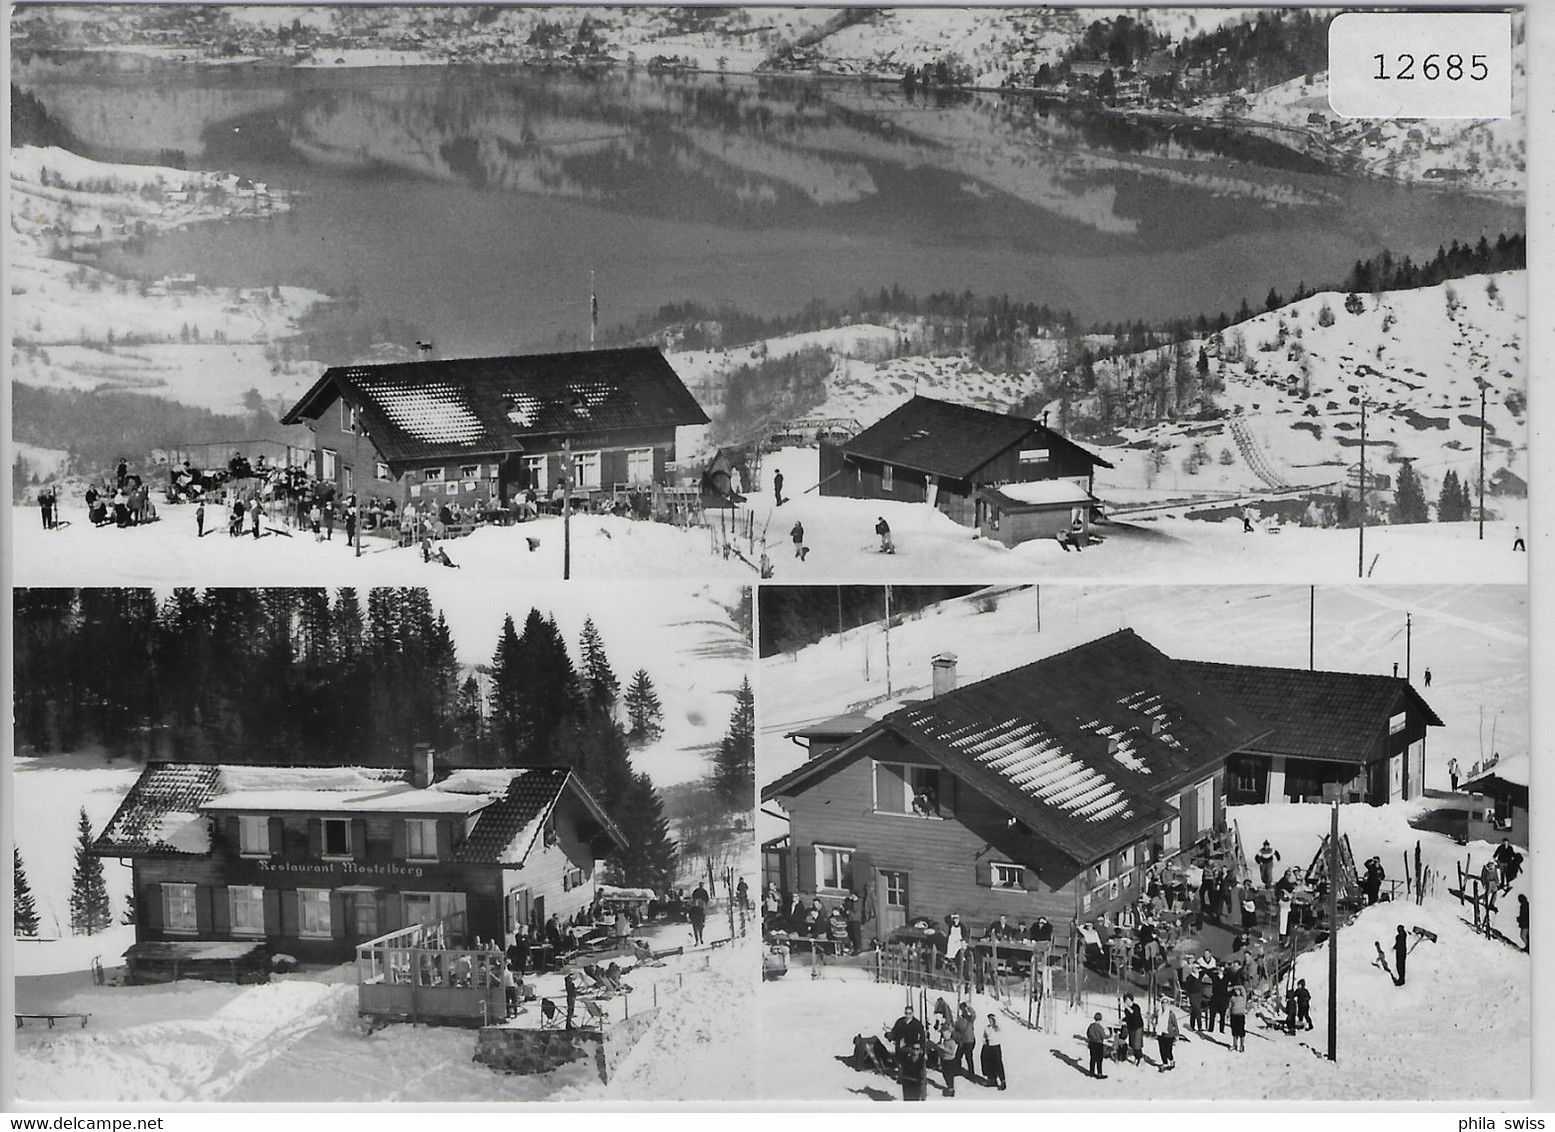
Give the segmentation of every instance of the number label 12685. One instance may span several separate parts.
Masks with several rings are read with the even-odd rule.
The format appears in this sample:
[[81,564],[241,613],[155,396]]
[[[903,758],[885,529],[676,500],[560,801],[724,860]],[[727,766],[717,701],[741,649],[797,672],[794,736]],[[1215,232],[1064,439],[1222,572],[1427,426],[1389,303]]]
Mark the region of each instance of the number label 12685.
[[1371,56],[1378,66],[1373,78],[1382,81],[1411,81],[1418,78],[1428,81],[1464,81],[1482,82],[1491,77],[1486,54],[1478,53],[1468,56],[1457,53],[1431,53],[1418,60],[1414,54],[1401,52],[1391,57],[1382,53]]

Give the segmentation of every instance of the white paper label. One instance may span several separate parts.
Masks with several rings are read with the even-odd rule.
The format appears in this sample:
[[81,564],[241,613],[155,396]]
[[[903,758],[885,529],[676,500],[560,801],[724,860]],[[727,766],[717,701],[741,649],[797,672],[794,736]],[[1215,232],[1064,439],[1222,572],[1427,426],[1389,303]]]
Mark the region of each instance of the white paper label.
[[1356,118],[1505,118],[1511,114],[1512,70],[1511,14],[1506,12],[1410,12],[1341,13],[1332,20],[1329,30],[1329,102],[1335,115]]

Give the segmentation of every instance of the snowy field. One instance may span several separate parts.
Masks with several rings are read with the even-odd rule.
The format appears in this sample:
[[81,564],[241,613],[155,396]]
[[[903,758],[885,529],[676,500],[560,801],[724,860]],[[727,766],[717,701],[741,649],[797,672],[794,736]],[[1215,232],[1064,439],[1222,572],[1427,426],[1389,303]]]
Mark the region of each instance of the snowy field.
[[[1180,582],[1225,581],[1344,582],[1358,577],[1356,530],[1261,525],[1253,535],[1244,534],[1239,519],[1212,522],[1179,518],[1145,519],[1128,527],[1101,527],[1107,541],[1078,553],[1064,551],[1053,539],[1034,540],[1009,550],[921,504],[822,497],[812,490],[818,479],[818,449],[789,447],[762,457],[763,491],[748,500],[758,538],[764,534],[777,582],[943,580],[988,580],[1023,577]],[[1455,581],[1523,584],[1527,575],[1527,555],[1511,552],[1514,519],[1487,523],[1485,541],[1478,541],[1477,523],[1369,527],[1365,534],[1368,577],[1375,582]],[[878,516],[888,519],[898,552],[881,555],[873,531]],[[794,522],[801,522],[810,552],[802,561],[795,559],[790,536]],[[784,473],[784,506],[774,508],[770,485],[776,469]]]
[[[660,1012],[608,1086],[599,1081],[589,1062],[575,1062],[543,1076],[504,1076],[471,1061],[475,1032],[461,1028],[393,1025],[365,1036],[357,1022],[354,971],[349,965],[306,974],[282,976],[267,985],[245,987],[189,981],[154,987],[94,987],[89,972],[17,979],[18,1010],[92,1013],[87,1029],[26,1027],[16,1032],[15,1087],[19,1100],[47,1105],[93,1101],[342,1103],[730,1099],[754,1095],[754,1066],[727,1054],[748,1044],[756,937],[752,934],[730,946],[698,949],[630,974],[633,1012],[649,1008],[656,982]],[[670,924],[647,935],[655,949],[690,945],[690,927]],[[727,931],[710,915],[710,938]],[[622,1003],[603,1004],[618,1018]]]
[[[761,662],[757,782],[768,783],[803,762],[804,750],[783,737],[786,733],[850,710],[865,710],[876,718],[930,692],[930,657],[947,649],[958,654],[958,681],[963,686],[1129,626],[1170,657],[1304,668],[1308,658],[1308,586],[1097,586],[1044,585],[1013,590],[997,589],[931,606],[892,630],[890,695],[887,691],[883,629],[878,621]],[[1317,587],[1315,668],[1385,674],[1397,663],[1446,724],[1427,733],[1427,786],[1446,787],[1446,761],[1455,757],[1464,769],[1495,752],[1510,756],[1529,751],[1528,597],[1522,586]],[[762,813],[758,831],[763,840],[784,831],[784,824]],[[1405,613],[1412,615],[1410,654],[1406,663]],[[1425,668],[1433,670],[1430,689],[1422,686]]]

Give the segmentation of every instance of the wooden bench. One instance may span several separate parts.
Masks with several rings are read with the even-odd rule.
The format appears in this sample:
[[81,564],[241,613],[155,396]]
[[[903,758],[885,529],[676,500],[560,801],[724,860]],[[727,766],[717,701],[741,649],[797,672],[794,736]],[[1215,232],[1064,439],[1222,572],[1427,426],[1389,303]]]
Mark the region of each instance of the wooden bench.
[[83,1029],[91,1015],[87,1013],[80,1013],[68,1012],[51,1014],[41,1013],[16,1013],[15,1017],[17,1029],[21,1028],[26,1020],[46,1020],[50,1029],[54,1029],[57,1020],[69,1018],[75,1018],[80,1020],[80,1025]]

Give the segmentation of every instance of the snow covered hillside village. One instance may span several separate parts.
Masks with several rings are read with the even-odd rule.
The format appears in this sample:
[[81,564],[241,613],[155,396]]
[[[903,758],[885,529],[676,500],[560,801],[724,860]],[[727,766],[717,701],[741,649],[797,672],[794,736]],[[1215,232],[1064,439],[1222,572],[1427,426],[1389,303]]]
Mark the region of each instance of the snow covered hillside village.
[[469,578],[645,577],[804,580],[985,578],[1522,581],[1528,482],[1522,24],[1515,20],[1514,114],[1505,120],[1366,124],[1326,112],[1327,10],[776,9],[21,5],[11,25],[10,282],[15,577],[23,584],[418,584],[445,568]]
[[1332,1100],[1527,1098],[1531,1094],[1526,593],[1521,587],[1057,587],[762,589],[761,785],[764,1092],[786,1099],[1023,1097]]
[[554,615],[458,590],[353,590],[20,590],[16,592],[15,928],[16,1098],[26,1101],[431,1101],[750,1096],[750,1067],[728,1066],[720,1052],[749,1014],[756,953],[752,803],[754,738],[749,591],[727,586],[674,600],[620,587],[556,603]]

